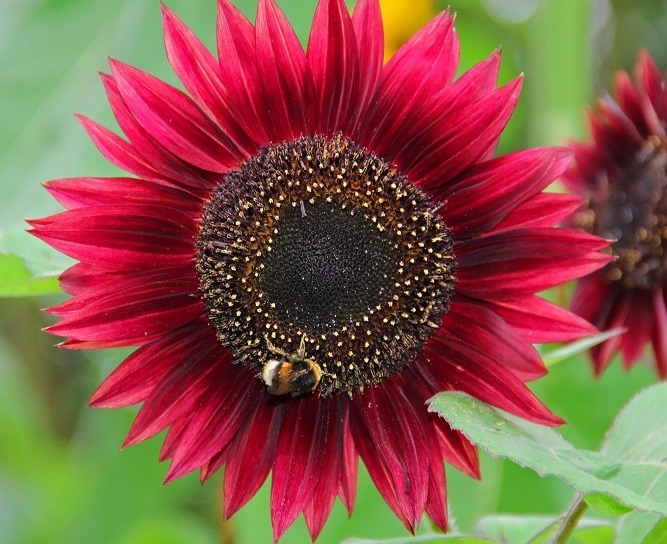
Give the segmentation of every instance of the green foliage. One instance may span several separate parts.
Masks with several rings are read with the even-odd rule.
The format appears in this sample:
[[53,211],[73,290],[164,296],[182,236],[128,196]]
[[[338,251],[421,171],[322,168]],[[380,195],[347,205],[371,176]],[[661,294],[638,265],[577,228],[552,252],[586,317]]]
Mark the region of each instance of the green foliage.
[[[439,393],[431,399],[429,409],[445,418],[453,428],[460,430],[472,441],[496,457],[505,457],[544,476],[554,476],[568,483],[584,496],[587,503],[601,514],[612,516],[622,515],[634,510],[655,514],[659,516],[632,518],[620,525],[625,532],[634,534],[643,531],[658,540],[666,529],[659,517],[667,516],[667,419],[655,416],[655,407],[667,405],[667,384],[653,385],[636,396],[621,412],[608,433],[600,452],[576,449],[555,430],[530,423],[503,412],[460,392]],[[510,539],[505,532],[509,525],[498,519],[484,521],[485,532],[509,538],[509,542],[524,542],[526,534],[541,534],[544,539],[554,530],[548,521],[541,529],[538,525],[546,520],[526,518],[519,520],[513,517],[511,527],[516,535]],[[591,538],[603,538],[605,533],[598,529]]]
[[[478,532],[482,535],[505,544],[546,544],[550,542],[554,535],[560,521],[552,516],[519,516],[499,515],[483,518],[478,525]],[[579,523],[575,532],[572,537],[573,543],[582,544],[612,544],[614,537],[614,528],[608,521],[600,519],[584,519]]]
[[543,361],[546,366],[550,367],[556,364],[569,359],[576,355],[587,352],[590,348],[618,335],[623,333],[625,329],[612,329],[571,342],[556,349],[554,349],[542,354]]
[[36,277],[26,268],[21,258],[15,255],[0,253],[0,297],[17,297],[48,294],[58,292],[59,290],[57,279],[55,276]]
[[667,465],[663,464],[667,456],[667,419],[655,417],[655,407],[667,405],[667,383],[651,387],[640,394],[623,410],[614,424],[600,453],[576,449],[555,430],[531,423],[496,409],[461,392],[440,393],[431,399],[429,409],[445,418],[453,428],[460,430],[473,442],[495,456],[508,458],[522,466],[530,468],[542,476],[556,476],[575,488],[584,495],[591,506],[598,508],[605,514],[620,514],[635,510],[667,516]]
[[474,537],[453,535],[449,536],[437,535],[423,535],[415,538],[403,538],[383,540],[362,539],[350,538],[342,542],[342,544],[423,544],[430,543],[437,544],[441,543],[446,544],[492,544],[492,541],[486,539]]

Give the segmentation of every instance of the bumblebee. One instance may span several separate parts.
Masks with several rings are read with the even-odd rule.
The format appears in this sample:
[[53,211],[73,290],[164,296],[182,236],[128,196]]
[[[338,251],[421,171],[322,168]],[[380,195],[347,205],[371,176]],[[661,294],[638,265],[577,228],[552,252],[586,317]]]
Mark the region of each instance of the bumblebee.
[[304,334],[301,339],[300,346],[297,352],[290,354],[275,346],[266,338],[267,347],[270,352],[279,356],[279,358],[269,359],[265,364],[262,371],[262,377],[268,388],[269,393],[275,395],[284,395],[289,394],[294,397],[314,392],[318,385],[323,374],[321,368],[314,360],[306,358],[305,347],[306,338]]

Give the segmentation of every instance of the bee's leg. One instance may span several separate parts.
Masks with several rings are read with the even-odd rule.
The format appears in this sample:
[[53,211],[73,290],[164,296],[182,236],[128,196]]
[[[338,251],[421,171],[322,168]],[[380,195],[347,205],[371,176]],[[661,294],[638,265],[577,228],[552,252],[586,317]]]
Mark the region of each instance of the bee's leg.
[[265,335],[265,340],[267,345],[267,349],[272,353],[279,355],[286,358],[288,357],[288,354],[281,349],[274,346],[270,340],[269,341],[268,335]]
[[305,349],[306,336],[304,333],[301,338],[300,345],[299,349],[297,354],[298,358],[302,360],[305,359],[306,347]]

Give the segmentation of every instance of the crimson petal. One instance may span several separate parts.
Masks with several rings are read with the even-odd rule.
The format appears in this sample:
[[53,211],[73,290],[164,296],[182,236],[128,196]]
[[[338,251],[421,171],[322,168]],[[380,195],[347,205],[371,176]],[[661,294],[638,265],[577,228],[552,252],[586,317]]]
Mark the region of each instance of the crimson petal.
[[172,271],[140,274],[114,282],[107,282],[50,309],[51,313],[63,317],[59,322],[47,328],[50,333],[78,340],[97,342],[101,346],[108,341],[112,346],[127,345],[142,345],[197,318],[203,311],[203,303],[192,295],[197,289],[196,281],[189,275],[180,277]]
[[395,135],[401,133],[397,129],[403,119],[417,105],[449,84],[455,73],[458,63],[459,45],[453,27],[453,19],[447,11],[436,17],[408,41],[390,60],[384,68],[375,95],[363,120],[359,125],[360,131],[358,136],[361,143],[382,156],[386,156],[386,149]]
[[611,260],[611,256],[593,252],[610,243],[597,237],[564,229],[533,228],[529,229],[519,229],[491,235],[462,244],[457,248],[458,260],[460,268],[457,277],[457,287],[461,293],[474,298],[487,299],[508,299],[525,297],[594,271]]
[[263,97],[271,114],[273,121],[270,134],[275,142],[310,133],[310,116],[306,106],[312,104],[313,88],[312,76],[309,70],[305,54],[293,29],[274,0],[259,0],[257,12],[256,29],[256,49],[257,69],[262,75],[259,81],[263,92]]
[[655,294],[654,307],[654,323],[652,337],[653,350],[656,358],[656,365],[658,373],[661,379],[667,379],[667,305],[665,299],[663,288],[659,288]]
[[225,89],[219,74],[219,65],[211,54],[183,22],[170,11],[166,6],[162,4],[163,21],[167,56],[172,67],[189,92],[195,99],[200,108],[207,113],[230,138],[238,150],[246,156],[252,155],[258,148],[257,143],[251,139],[249,134],[240,127],[229,107]]
[[[321,450],[326,450],[331,414],[331,401],[310,396],[285,405],[284,418],[276,449],[271,490],[271,511],[274,541],[277,541],[305,507],[312,494],[323,468]],[[294,474],[300,474],[295,482]]]
[[146,400],[168,372],[196,351],[197,347],[211,341],[213,334],[211,329],[201,322],[194,322],[176,330],[169,332],[153,342],[138,349],[110,374],[98,388],[93,395],[90,401],[91,406],[107,408],[114,408],[128,406]]
[[267,395],[262,394],[261,386],[257,382],[253,382],[246,392],[251,399],[258,398],[254,409],[249,411],[246,425],[242,426],[233,442],[225,469],[224,480],[224,507],[223,512],[225,519],[229,518],[253,496],[265,481],[274,462],[277,440],[281,430],[284,409],[284,405],[272,403]]
[[574,195],[554,193],[539,193],[520,204],[504,219],[489,231],[495,233],[521,228],[534,227],[550,227],[559,224],[571,216],[574,211],[581,207],[585,200],[581,197]]
[[126,105],[143,128],[172,153],[187,162],[205,170],[222,173],[226,172],[244,158],[228,136],[212,122],[188,96],[175,88],[150,75],[118,61],[111,60],[111,68],[120,93]]
[[586,320],[535,295],[516,300],[488,301],[483,303],[504,319],[510,326],[518,331],[531,343],[558,342],[568,341],[597,333],[597,329]]
[[547,371],[538,353],[530,343],[494,312],[481,303],[469,302],[458,300],[452,304],[449,311],[445,316],[439,330],[436,334],[443,334],[458,338],[474,338],[476,343],[483,346],[487,354],[497,360],[501,361],[523,381],[532,380],[544,375]]
[[243,424],[247,420],[248,414],[256,403],[247,393],[254,379],[251,373],[245,372],[237,366],[230,364],[216,376],[216,382],[209,390],[204,400],[188,420],[178,439],[178,444],[174,449],[171,464],[164,483],[166,483],[197,469],[227,447]]
[[186,193],[176,188],[146,180],[139,180],[132,178],[98,178],[69,178],[47,181],[44,185],[52,196],[61,204],[68,209],[84,208],[94,206],[107,206],[114,205],[121,201],[137,204],[159,205],[194,212],[202,205],[198,199],[193,199],[191,194]]
[[565,170],[571,159],[571,152],[563,148],[543,148],[518,152],[485,162],[468,170],[461,180],[452,182],[447,191],[447,198],[439,212],[445,219],[454,236],[473,236],[488,230],[505,218],[517,205],[542,190]]
[[401,376],[385,381],[382,388],[368,390],[363,393],[362,402],[351,403],[351,428],[358,451],[367,468],[374,483],[388,504],[409,530],[413,532],[417,525],[425,508],[428,496],[428,460],[423,454],[427,446],[425,431],[421,425],[415,400],[423,402],[423,399],[408,398],[401,383]]
[[322,529],[330,512],[335,500],[340,479],[340,461],[343,455],[342,449],[343,445],[343,429],[346,411],[345,407],[346,403],[341,397],[326,402],[330,405],[326,408],[332,412],[326,440],[322,445],[322,464],[324,468],[319,476],[319,480],[310,499],[307,503],[304,510],[304,517],[312,540],[315,541]]
[[502,364],[482,350],[455,338],[438,333],[430,339],[425,348],[424,352],[434,376],[441,377],[443,383],[450,386],[455,390],[462,391],[491,405],[533,422],[551,426],[563,424],[563,420],[551,413],[534,395],[517,376]]
[[352,20],[357,42],[357,50],[359,57],[359,92],[356,98],[358,106],[356,111],[349,121],[348,130],[352,133],[357,133],[362,114],[364,115],[376,90],[382,70],[384,53],[384,40],[379,0],[360,0],[355,5]]
[[144,403],[138,413],[123,444],[123,447],[138,443],[158,433],[179,419],[194,411],[208,395],[209,391],[218,385],[219,375],[231,361],[231,353],[218,344],[209,342],[189,354],[170,370],[166,374],[157,384],[153,393]]
[[193,243],[196,233],[196,226],[191,217],[178,210],[160,206],[127,204],[115,206],[98,206],[71,210],[44,219],[30,221],[35,236],[46,241],[61,252],[83,262],[110,269],[129,270],[178,266],[191,262],[194,256]]
[[236,115],[240,124],[250,137],[260,145],[268,143],[269,139],[266,132],[265,126],[269,118],[265,110],[256,62],[255,29],[239,10],[227,0],[218,0],[217,36],[220,76],[226,90],[230,108]]
[[355,32],[345,4],[342,0],[322,0],[318,5],[315,13],[307,50],[308,63],[314,79],[318,106],[312,131],[329,136],[344,129],[356,107],[359,93],[359,65]]

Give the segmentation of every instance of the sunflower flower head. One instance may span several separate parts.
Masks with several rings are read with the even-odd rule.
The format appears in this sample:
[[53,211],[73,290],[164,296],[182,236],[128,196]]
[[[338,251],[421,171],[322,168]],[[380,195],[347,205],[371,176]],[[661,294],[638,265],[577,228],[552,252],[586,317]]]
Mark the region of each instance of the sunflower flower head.
[[537,297],[535,293],[596,270],[610,259],[597,251],[607,243],[591,234],[554,226],[570,214],[582,199],[541,191],[567,168],[571,153],[559,148],[529,149],[493,159],[496,143],[518,100],[521,78],[497,88],[498,52],[456,79],[459,47],[450,13],[440,13],[383,66],[383,33],[378,0],[359,0],[351,16],[342,0],[320,0],[305,51],[274,0],[260,0],[254,26],[227,0],[219,0],[216,59],[170,10],[163,8],[167,56],[186,93],[115,59],[102,81],[124,138],[83,116],[79,119],[102,154],[129,176],[53,180],[46,187],[67,211],[32,222],[34,235],[80,262],[63,273],[60,284],[72,298],[48,310],[60,319],[48,332],[67,338],[60,346],[71,350],[129,346],[138,347],[103,383],[90,400],[93,406],[118,407],[143,403],[124,443],[136,444],[168,428],[160,459],[170,460],[167,481],[198,469],[203,481],[224,465],[224,517],[244,506],[272,472],[271,515],[276,541],[302,512],[313,539],[320,533],[336,497],[352,512],[359,456],[384,499],[409,530],[414,530],[425,511],[443,531],[448,526],[444,461],[479,478],[478,453],[464,437],[426,409],[425,401],[441,390],[460,390],[525,419],[547,425],[561,423],[524,385],[547,372],[532,342],[572,340],[595,330],[587,322]]
[[596,109],[589,114],[593,143],[574,143],[576,163],[563,178],[570,189],[587,199],[587,205],[574,215],[573,222],[581,229],[613,240],[611,247],[615,260],[599,271],[579,281],[573,300],[573,311],[603,329],[625,328],[627,332],[594,348],[591,352],[595,373],[600,374],[618,351],[622,353],[624,365],[629,368],[640,359],[647,344],[652,343],[658,376],[662,379],[667,378],[667,313],[665,293],[667,282],[667,91],[664,78],[648,53],[644,50],[638,55],[634,83],[626,71],[616,73],[616,96],[599,98]]

